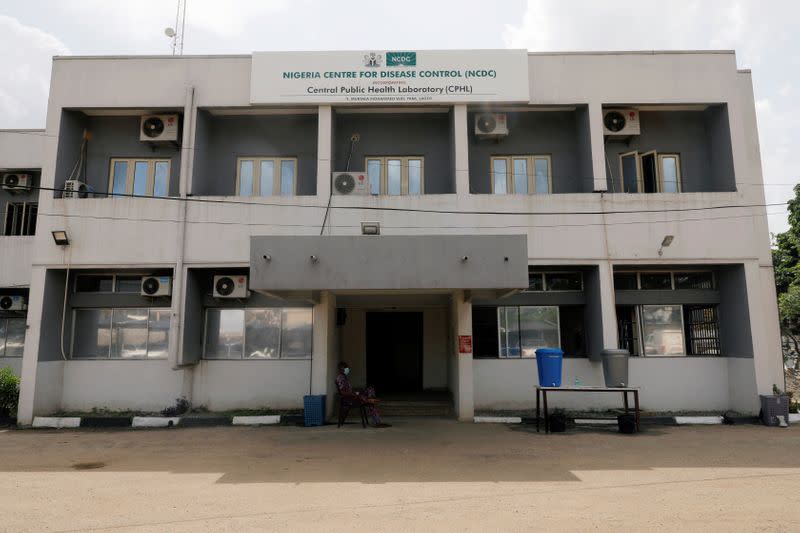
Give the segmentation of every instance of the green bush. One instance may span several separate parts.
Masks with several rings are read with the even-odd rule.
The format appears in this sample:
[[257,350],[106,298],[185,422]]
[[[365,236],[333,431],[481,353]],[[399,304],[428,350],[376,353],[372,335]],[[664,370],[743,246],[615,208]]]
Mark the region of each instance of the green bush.
[[19,386],[20,380],[13,372],[10,367],[0,368],[0,416],[10,417],[16,414],[19,392]]

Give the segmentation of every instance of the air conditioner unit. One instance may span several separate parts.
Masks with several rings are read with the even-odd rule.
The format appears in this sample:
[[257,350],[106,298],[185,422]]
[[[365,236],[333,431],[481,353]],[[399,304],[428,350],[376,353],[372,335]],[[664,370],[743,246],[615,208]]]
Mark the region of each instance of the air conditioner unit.
[[27,298],[23,296],[15,295],[10,296],[0,296],[0,310],[5,311],[23,311],[27,310]]
[[341,195],[366,195],[370,193],[370,185],[368,177],[365,172],[332,172],[334,194]]
[[86,183],[78,180],[67,180],[65,183],[62,195],[63,198],[86,198],[89,196],[90,188]]
[[177,142],[179,134],[179,116],[176,114],[166,114],[162,115],[147,115],[141,117],[140,128],[140,141],[155,142]]
[[603,112],[603,118],[604,134],[618,137],[636,135],[640,135],[640,123],[638,110],[632,109],[605,109]]
[[149,297],[170,296],[172,279],[170,276],[144,276],[141,281],[141,288],[140,295]]
[[0,181],[2,184],[2,189],[14,192],[31,191],[33,181],[31,175],[22,173],[7,173],[2,175]]
[[478,113],[475,117],[475,135],[480,138],[498,138],[507,136],[509,133],[507,122],[507,115],[503,113]]
[[245,275],[218,275],[213,277],[213,297],[218,298],[246,298],[249,296],[248,285],[248,277]]

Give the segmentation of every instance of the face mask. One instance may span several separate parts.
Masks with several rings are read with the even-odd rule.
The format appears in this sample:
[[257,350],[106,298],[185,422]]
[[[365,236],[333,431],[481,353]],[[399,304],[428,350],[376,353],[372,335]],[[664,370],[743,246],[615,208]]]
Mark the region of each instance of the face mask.
[[343,372],[344,372],[344,375],[349,375],[350,371],[350,368],[348,367],[346,367]]

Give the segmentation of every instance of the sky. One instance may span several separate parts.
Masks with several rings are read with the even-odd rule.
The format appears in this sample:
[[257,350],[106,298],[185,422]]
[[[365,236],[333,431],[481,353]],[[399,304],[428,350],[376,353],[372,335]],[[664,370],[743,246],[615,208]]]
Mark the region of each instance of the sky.
[[[341,0],[188,0],[184,54],[216,54],[274,50],[336,50],[489,48],[526,48],[531,51],[612,50],[729,49],[736,50],[738,67],[752,69],[767,203],[784,202],[792,196],[792,185],[800,180],[800,64],[800,3],[796,0],[636,0],[435,0],[406,0],[402,2]],[[171,54],[171,42],[163,30],[175,24],[177,0],[3,0],[0,6],[0,81],[0,128],[40,128],[44,126],[52,55]],[[781,232],[787,228],[785,208],[769,207],[771,232]]]

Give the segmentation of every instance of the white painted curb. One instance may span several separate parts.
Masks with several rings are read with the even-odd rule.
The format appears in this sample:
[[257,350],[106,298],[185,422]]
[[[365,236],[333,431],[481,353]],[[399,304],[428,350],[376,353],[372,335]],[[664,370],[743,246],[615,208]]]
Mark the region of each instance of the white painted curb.
[[675,416],[675,422],[680,425],[708,425],[723,424],[723,416]]
[[179,424],[181,418],[177,417],[142,417],[136,416],[133,417],[131,427],[138,428],[154,428],[175,426]]
[[522,422],[521,417],[503,417],[481,416],[474,416],[474,423],[497,423],[514,424],[518,424]]
[[789,422],[792,423],[799,423],[800,421],[800,413],[790,413],[789,416]]
[[280,415],[267,415],[265,416],[234,416],[232,420],[232,425],[274,425],[280,423]]
[[32,425],[33,428],[55,428],[59,429],[64,428],[76,428],[80,427],[81,417],[34,417]]

